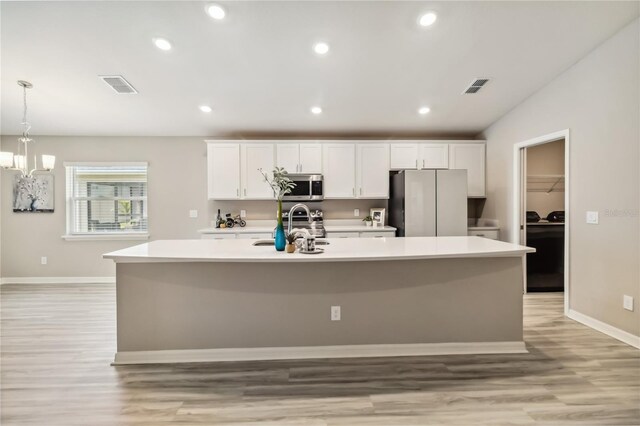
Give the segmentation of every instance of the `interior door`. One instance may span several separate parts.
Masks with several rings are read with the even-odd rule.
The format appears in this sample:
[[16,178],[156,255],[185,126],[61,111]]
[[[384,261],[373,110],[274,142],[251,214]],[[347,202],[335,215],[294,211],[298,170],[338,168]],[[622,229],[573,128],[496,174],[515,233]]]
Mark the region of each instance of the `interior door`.
[[[520,210],[519,214],[520,220],[520,224],[519,228],[520,232],[520,237],[519,242],[522,246],[527,244],[527,222],[526,218],[527,204],[527,148],[521,148],[519,152],[520,154],[520,173],[519,177],[520,181]],[[527,293],[527,255],[522,257],[523,275],[523,293]]]

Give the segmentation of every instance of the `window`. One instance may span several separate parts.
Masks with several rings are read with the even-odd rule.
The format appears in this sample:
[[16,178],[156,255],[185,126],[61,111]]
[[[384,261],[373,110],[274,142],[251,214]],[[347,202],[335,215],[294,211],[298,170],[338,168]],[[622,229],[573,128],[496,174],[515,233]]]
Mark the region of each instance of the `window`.
[[66,173],[67,221],[67,237],[81,237],[146,236],[148,231],[147,172],[147,163],[65,163]]

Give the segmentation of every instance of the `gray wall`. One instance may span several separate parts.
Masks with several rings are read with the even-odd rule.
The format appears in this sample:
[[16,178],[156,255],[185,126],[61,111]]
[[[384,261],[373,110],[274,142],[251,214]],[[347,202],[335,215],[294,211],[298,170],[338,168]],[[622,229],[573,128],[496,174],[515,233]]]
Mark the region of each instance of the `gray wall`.
[[[512,196],[513,144],[567,128],[571,131],[570,148],[570,272],[571,308],[579,312],[636,335],[640,335],[640,261],[639,191],[640,79],[640,62],[639,20],[629,25],[487,129],[482,136],[487,140],[487,174],[488,194],[483,216],[500,220],[503,230],[502,238],[506,239],[517,230],[511,220]],[[636,312],[623,311],[622,300],[624,293],[633,296],[636,301]],[[585,215],[588,210],[600,211],[600,225],[585,224]]]
[[[56,155],[57,166],[55,170],[55,213],[48,214],[12,213],[12,192],[13,172],[1,170],[0,225],[0,259],[2,266],[0,277],[90,277],[115,276],[113,261],[100,259],[103,253],[138,244],[144,241],[66,241],[61,238],[66,232],[65,201],[65,171],[62,162],[121,161],[149,161],[149,223],[151,239],[180,239],[199,238],[198,229],[209,227],[219,207],[224,212],[237,212],[245,208],[249,219],[275,219],[276,204],[272,201],[243,201],[207,202],[206,146],[202,137],[81,137],[37,136],[36,140],[37,152]],[[327,218],[353,218],[353,208],[359,208],[362,219],[372,207],[386,207],[384,200],[334,200],[323,202],[322,207],[327,213]],[[16,136],[2,136],[0,143],[1,149],[15,151],[17,147]],[[190,209],[197,209],[200,215],[197,219],[188,218]],[[48,257],[48,265],[40,265],[41,256]]]

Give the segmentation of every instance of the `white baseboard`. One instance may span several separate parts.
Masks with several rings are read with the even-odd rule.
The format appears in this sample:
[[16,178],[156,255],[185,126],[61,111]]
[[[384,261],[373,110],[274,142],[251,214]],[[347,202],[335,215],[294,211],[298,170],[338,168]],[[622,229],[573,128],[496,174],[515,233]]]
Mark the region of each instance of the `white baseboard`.
[[620,329],[571,309],[569,309],[567,316],[576,321],[616,339],[621,341],[634,347],[640,349],[640,336],[637,336]]
[[487,342],[453,343],[395,344],[350,345],[328,346],[240,348],[140,351],[123,351],[116,353],[113,365],[168,363],[201,362],[244,361],[302,359],[373,357],[446,355],[469,354],[499,354],[528,353],[524,342]]
[[74,284],[97,283],[115,283],[115,277],[4,277],[0,279],[0,284]]

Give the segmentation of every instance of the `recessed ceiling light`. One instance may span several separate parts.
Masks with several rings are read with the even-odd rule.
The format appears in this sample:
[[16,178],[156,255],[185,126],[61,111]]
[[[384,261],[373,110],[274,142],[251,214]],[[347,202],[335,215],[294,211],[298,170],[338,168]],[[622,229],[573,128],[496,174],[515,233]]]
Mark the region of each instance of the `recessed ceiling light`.
[[212,108],[210,106],[206,105],[202,105],[198,108],[203,112],[208,113],[212,112]]
[[208,6],[206,10],[209,16],[210,16],[214,19],[219,20],[223,20],[226,15],[224,8],[217,4],[212,4]]
[[425,106],[418,108],[418,113],[422,115],[425,115],[429,113],[430,112],[430,108]]
[[156,47],[164,51],[169,51],[172,47],[171,43],[167,40],[163,38],[154,38],[153,41]]
[[329,50],[329,46],[327,43],[323,42],[319,42],[314,45],[314,50],[317,54],[322,55],[323,55],[327,54]]
[[419,24],[424,27],[427,27],[432,25],[436,22],[437,18],[437,14],[434,12],[430,12],[423,14],[419,19]]
[[317,115],[322,113],[322,108],[318,106],[315,106],[310,109],[313,114]]

